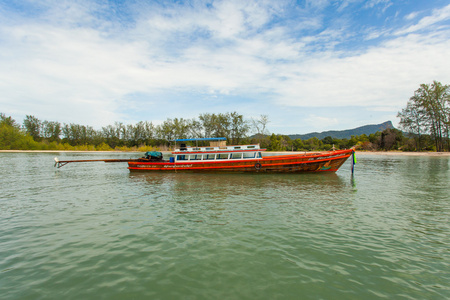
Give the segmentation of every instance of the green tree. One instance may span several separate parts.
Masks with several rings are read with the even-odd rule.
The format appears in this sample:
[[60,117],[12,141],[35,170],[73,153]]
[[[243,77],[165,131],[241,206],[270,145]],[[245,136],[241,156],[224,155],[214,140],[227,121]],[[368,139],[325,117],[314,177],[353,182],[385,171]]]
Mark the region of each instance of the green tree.
[[190,124],[194,126],[190,131],[195,133],[191,136],[196,137],[200,136],[203,137],[225,137],[231,144],[239,144],[241,140],[246,138],[249,128],[248,122],[244,118],[244,116],[236,112],[229,112],[227,113],[214,114],[206,113],[199,115],[199,121],[191,121]]
[[11,117],[7,117],[3,114],[0,114],[0,149],[7,150],[39,150],[39,144],[33,140],[31,136],[26,134],[20,130],[20,126]]
[[325,144],[329,144],[329,145],[333,144],[333,138],[330,136],[328,136],[324,138],[323,137],[322,142]]
[[18,129],[20,129],[20,124],[19,126],[16,122],[11,116],[7,117],[6,116],[4,113],[0,113],[0,125],[5,125],[17,128]]
[[30,135],[35,141],[40,141],[41,139],[41,132],[42,122],[37,118],[31,115],[26,115],[26,117],[23,123],[26,133]]
[[282,144],[282,137],[279,135],[272,134],[269,139],[269,143],[270,142],[267,148],[268,151],[284,151],[285,149]]
[[171,120],[170,118],[166,120],[161,124],[156,127],[156,131],[158,138],[162,139],[168,142],[174,140],[175,136],[175,128],[172,118]]
[[305,150],[304,144],[303,143],[301,139],[300,138],[293,140],[293,149],[294,151],[298,151]]
[[204,137],[203,132],[203,127],[201,122],[195,119],[192,119],[188,121],[189,123],[188,128],[189,132],[189,136],[190,136],[193,138],[200,138]]
[[380,143],[379,148],[387,151],[392,150],[397,150],[401,147],[403,140],[403,135],[401,131],[397,129],[391,128],[386,128],[381,134]]
[[311,137],[313,138],[308,139],[303,142],[304,144],[305,149],[308,151],[316,151],[320,149],[323,145],[322,141],[320,140],[316,137]]
[[97,145],[101,144],[104,140],[102,133],[97,131],[93,127],[72,123],[70,124],[64,124],[62,128],[62,132],[64,137],[62,142],[68,142],[71,146],[90,145]]
[[414,139],[416,144],[415,148],[418,152],[422,150],[421,139],[422,135],[427,131],[427,121],[426,112],[424,108],[420,106],[418,101],[414,101],[414,99],[410,99],[407,104],[406,108],[402,109],[403,110],[396,115],[400,118],[400,124],[401,128],[410,134]]
[[[436,151],[442,151],[446,149],[450,152],[450,138],[449,134],[450,122],[450,86],[441,84],[440,82],[435,81],[431,84],[421,84],[419,89],[415,91],[414,96],[411,97],[406,108],[401,111],[398,115],[401,119],[402,127],[414,134],[420,135],[423,132],[429,132],[434,140]],[[421,145],[418,147],[420,151]]]
[[153,135],[154,128],[152,123],[141,121],[134,125],[130,124],[126,125],[127,143],[129,147],[139,146],[142,145],[146,144],[150,144],[152,139]]
[[119,145],[120,141],[120,136],[117,132],[114,126],[110,125],[105,126],[107,127],[102,127],[102,135],[105,139],[106,144],[110,147],[114,149],[115,147]]
[[42,136],[50,142],[60,141],[60,136],[62,132],[62,128],[60,123],[59,122],[47,121],[43,121],[42,124]]
[[230,136],[232,145],[233,144],[239,144],[241,140],[245,138],[249,130],[249,126],[247,121],[245,121],[244,117],[236,112],[233,112],[228,114],[230,120],[231,126],[231,136]]
[[213,133],[214,138],[215,137],[226,137],[229,141],[231,140],[230,135],[231,137],[231,121],[228,114],[224,113],[220,113],[215,116],[214,130]]
[[199,115],[199,118],[203,133],[203,135],[202,137],[206,138],[210,137],[214,137],[213,134],[215,126],[216,120],[216,116],[215,114],[205,113]]
[[339,147],[339,143],[341,143],[342,142],[338,139],[330,137],[332,136],[328,136],[324,138],[321,141],[323,145],[322,144],[322,149],[325,150],[330,150],[334,147],[335,149]]

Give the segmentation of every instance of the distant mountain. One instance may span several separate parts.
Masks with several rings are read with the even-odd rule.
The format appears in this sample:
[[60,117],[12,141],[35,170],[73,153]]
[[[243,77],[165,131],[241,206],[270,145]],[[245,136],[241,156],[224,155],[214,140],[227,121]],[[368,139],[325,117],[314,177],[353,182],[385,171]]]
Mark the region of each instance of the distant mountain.
[[383,123],[376,125],[367,125],[352,129],[337,131],[333,131],[315,132],[301,135],[299,134],[288,135],[292,140],[300,138],[300,139],[305,140],[313,137],[317,137],[318,139],[322,139],[328,136],[335,138],[342,139],[347,138],[345,139],[350,139],[352,135],[358,136],[364,134],[369,135],[377,132],[382,131],[388,128],[394,128],[391,121],[387,121]]

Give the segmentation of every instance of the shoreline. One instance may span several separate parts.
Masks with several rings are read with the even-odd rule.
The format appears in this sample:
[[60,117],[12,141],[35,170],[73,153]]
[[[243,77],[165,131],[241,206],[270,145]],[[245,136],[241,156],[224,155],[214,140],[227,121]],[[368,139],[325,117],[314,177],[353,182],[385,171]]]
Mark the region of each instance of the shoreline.
[[[395,156],[450,156],[450,152],[411,152],[389,151],[358,151],[357,149],[356,154],[359,155],[372,155]],[[0,150],[0,153],[142,153],[142,151],[93,151],[71,150]],[[302,154],[309,151],[278,151],[270,152],[268,151],[264,153],[285,154]],[[171,151],[158,151],[164,153],[171,153]]]
[[410,152],[390,151],[356,151],[357,156],[358,155],[374,155],[395,156],[434,156],[450,156],[450,152]]

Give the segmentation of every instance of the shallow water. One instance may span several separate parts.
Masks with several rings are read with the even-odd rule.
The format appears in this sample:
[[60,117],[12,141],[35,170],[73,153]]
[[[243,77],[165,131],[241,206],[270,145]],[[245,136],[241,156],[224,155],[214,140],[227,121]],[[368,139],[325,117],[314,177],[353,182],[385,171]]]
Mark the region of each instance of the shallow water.
[[[70,164],[60,169],[53,168],[53,153],[0,153],[0,293],[2,299],[343,299],[444,299],[450,297],[450,159],[446,157],[359,156],[354,178],[350,173],[350,161],[346,162],[336,174],[193,174],[130,173],[124,164],[88,163]],[[61,153],[60,159],[126,158],[139,155],[110,153],[77,154]]]

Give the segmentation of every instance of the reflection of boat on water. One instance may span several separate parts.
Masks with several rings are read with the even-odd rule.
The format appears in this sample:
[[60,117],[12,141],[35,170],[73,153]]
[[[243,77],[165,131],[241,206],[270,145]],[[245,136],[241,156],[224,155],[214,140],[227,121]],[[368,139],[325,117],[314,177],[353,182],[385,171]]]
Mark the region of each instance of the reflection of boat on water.
[[[309,152],[293,154],[288,154],[268,156],[261,155],[267,149],[261,149],[259,144],[249,145],[240,145],[226,146],[226,138],[204,138],[202,139],[179,139],[174,142],[181,142],[180,146],[172,152],[173,156],[168,159],[164,159],[161,152],[147,152],[144,157],[136,159],[79,160],[77,161],[60,161],[55,158],[57,167],[60,167],[70,162],[104,161],[105,162],[127,162],[129,170],[133,171],[166,172],[244,172],[267,173],[286,173],[309,172],[336,172],[340,167],[353,153],[354,149],[316,152]],[[211,146],[187,146],[185,142],[195,142],[198,144],[199,141],[209,141]]]
[[178,173],[172,172],[168,173],[160,172],[130,172],[129,175],[132,180],[136,182],[146,182],[155,185],[164,185],[165,187],[174,186],[181,186],[184,192],[209,187],[222,188],[226,190],[229,195],[230,189],[234,191],[246,190],[253,187],[260,188],[262,187],[275,189],[283,187],[315,185],[323,185],[332,186],[336,188],[342,186],[346,183],[342,177],[335,172],[331,172],[321,173],[317,172],[313,173],[299,173],[298,176],[292,176],[288,173],[265,173],[243,172],[217,172],[213,173],[201,172],[190,172]]
[[173,156],[168,160],[163,160],[161,155],[157,153],[150,153],[144,158],[128,162],[128,169],[135,171],[158,171],[171,172],[178,171],[205,172],[218,172],[222,171],[231,172],[269,172],[280,173],[303,172],[335,172],[348,158],[353,153],[353,149],[344,150],[277,155],[273,156],[263,156],[262,153],[266,149],[261,149],[259,144],[251,145],[241,145],[227,146],[225,143],[225,138],[212,138],[210,139],[182,139],[176,140],[176,142],[211,141],[211,145],[206,147],[190,146],[183,144],[172,152]]
[[314,197],[322,195],[329,195],[329,198],[343,198],[335,193],[347,190],[348,183],[344,177],[335,172],[317,173],[298,173],[296,177],[288,173],[271,173],[231,172],[214,173],[200,172],[187,172],[181,173],[169,172],[129,172],[130,180],[140,186],[144,186],[151,194],[165,191],[166,195],[177,196],[184,198],[195,199],[204,195],[205,199],[223,199],[240,195],[258,195],[262,198],[277,198],[280,194],[289,195],[292,199]]

